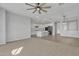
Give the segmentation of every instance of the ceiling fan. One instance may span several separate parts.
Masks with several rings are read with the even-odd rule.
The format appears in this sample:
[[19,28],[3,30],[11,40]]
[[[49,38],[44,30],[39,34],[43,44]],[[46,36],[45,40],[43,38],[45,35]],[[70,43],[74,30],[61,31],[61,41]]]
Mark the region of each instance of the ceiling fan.
[[47,12],[47,10],[45,10],[51,8],[51,6],[45,6],[46,3],[34,3],[34,5],[27,3],[24,4],[27,5],[28,5],[32,7],[33,8],[26,9],[29,10],[35,10],[33,12],[34,14],[37,10],[40,15],[42,10],[42,12]]

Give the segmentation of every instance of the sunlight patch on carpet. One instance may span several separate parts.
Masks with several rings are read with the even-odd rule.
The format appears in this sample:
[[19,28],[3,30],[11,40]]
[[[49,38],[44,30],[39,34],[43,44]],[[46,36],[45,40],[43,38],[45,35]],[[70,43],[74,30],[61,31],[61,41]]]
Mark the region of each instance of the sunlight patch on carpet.
[[23,48],[24,47],[18,47],[20,48],[13,49],[11,52],[12,55],[16,55],[20,54]]

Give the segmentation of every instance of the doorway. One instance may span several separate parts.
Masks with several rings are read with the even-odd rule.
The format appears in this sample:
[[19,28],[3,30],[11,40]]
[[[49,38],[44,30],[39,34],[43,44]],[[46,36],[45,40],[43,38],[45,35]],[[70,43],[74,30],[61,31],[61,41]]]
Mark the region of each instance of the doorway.
[[61,34],[60,29],[60,22],[55,22],[55,26],[54,24],[55,28],[55,36],[60,36],[60,32]]
[[45,31],[48,31],[50,36],[51,34],[52,36],[52,31],[53,27],[51,26],[47,26],[49,27],[45,27]]

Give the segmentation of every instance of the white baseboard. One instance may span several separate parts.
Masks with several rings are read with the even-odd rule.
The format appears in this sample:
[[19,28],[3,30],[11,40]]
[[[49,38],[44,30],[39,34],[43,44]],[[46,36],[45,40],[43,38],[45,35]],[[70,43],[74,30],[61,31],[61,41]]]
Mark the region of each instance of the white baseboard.
[[10,40],[6,42],[11,42],[21,40],[27,39],[32,37],[31,36],[27,36],[29,37],[18,38],[11,40]]
[[4,43],[0,43],[0,45],[6,44],[6,42],[2,42]]

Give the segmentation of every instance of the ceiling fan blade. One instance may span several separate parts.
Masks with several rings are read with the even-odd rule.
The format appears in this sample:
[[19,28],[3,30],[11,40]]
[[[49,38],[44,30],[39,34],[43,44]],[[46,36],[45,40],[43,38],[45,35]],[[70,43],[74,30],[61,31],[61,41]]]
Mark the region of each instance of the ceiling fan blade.
[[40,3],[35,3],[35,5],[40,5]]
[[41,10],[38,10],[39,14],[41,14]]
[[38,10],[36,9],[32,12],[34,13]]
[[25,3],[25,5],[29,5],[30,6],[35,7],[35,6],[28,3]]
[[40,9],[44,12],[48,12],[46,10],[42,9]]
[[65,3],[58,3],[59,6],[63,5]]
[[41,7],[44,8],[51,8],[51,6],[47,6],[45,7]]
[[32,10],[36,8],[30,8],[26,10]]
[[41,4],[39,5],[42,6],[43,6],[47,3],[43,3]]

